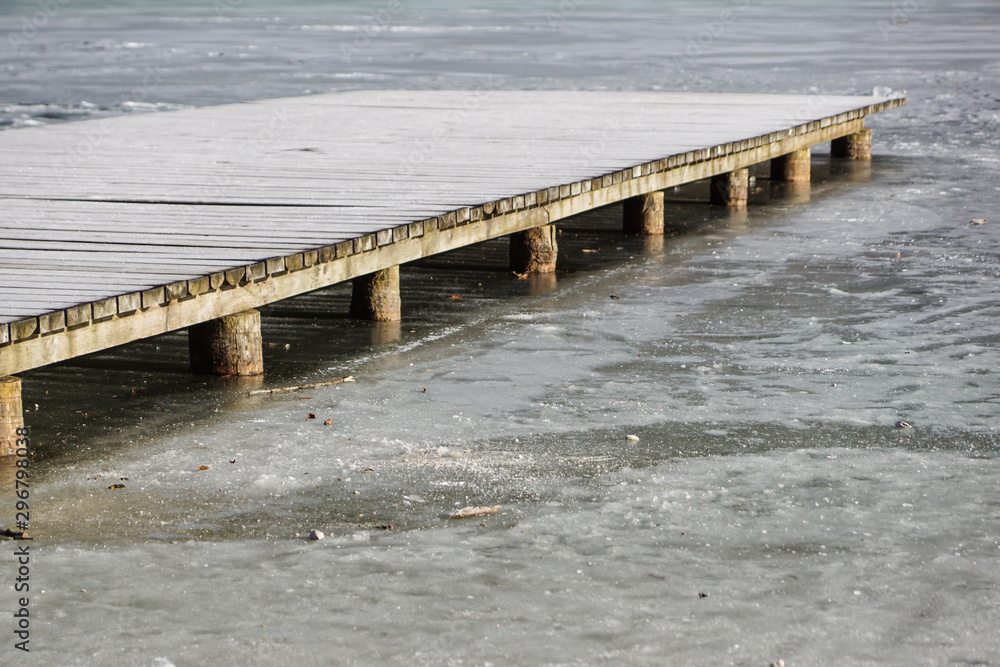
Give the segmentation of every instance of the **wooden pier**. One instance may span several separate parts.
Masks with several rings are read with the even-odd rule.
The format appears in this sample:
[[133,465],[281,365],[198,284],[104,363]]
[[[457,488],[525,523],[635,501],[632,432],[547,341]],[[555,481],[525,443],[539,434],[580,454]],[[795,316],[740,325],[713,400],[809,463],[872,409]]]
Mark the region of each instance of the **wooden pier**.
[[193,370],[219,374],[262,373],[258,306],[353,279],[352,314],[373,319],[399,319],[398,265],[494,237],[511,235],[511,268],[519,273],[554,271],[557,255],[553,222],[600,206],[624,201],[623,232],[663,234],[663,189],[711,177],[711,203],[733,207],[746,206],[748,167],[770,160],[772,180],[809,180],[811,146],[830,141],[834,157],[869,159],[872,132],[864,127],[866,115],[905,104],[902,98],[657,93],[498,91],[486,87],[471,91],[371,91],[338,93],[95,120],[0,132],[0,455],[8,454],[12,430],[21,423],[20,391],[16,373],[174,330],[190,327]]

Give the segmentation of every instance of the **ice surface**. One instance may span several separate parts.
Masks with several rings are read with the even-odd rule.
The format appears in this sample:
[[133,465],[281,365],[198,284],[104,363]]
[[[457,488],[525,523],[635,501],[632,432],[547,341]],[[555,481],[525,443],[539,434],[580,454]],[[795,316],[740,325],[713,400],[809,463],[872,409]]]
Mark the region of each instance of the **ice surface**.
[[[777,188],[758,170],[751,209],[743,216],[708,209],[703,184],[668,193],[667,217],[686,231],[660,240],[622,238],[617,207],[560,224],[560,272],[553,280],[517,281],[506,273],[505,245],[495,242],[403,268],[404,323],[378,326],[345,318],[348,291],[341,286],[272,306],[263,313],[267,376],[259,381],[189,376],[183,333],[24,374],[25,402],[37,447],[33,496],[32,651],[39,664],[707,664],[989,664],[1000,662],[1000,545],[998,541],[998,342],[1000,87],[995,3],[739,2],[241,3],[63,3],[30,40],[6,40],[0,51],[0,124],[8,127],[349,88],[472,88],[491,75],[508,88],[862,94],[906,91],[908,106],[872,117],[875,158],[869,167],[832,161],[817,150],[812,186],[804,193]],[[335,379],[346,374],[356,383],[248,398],[246,389]],[[37,8],[0,7],[0,34],[18,36]],[[500,514],[449,521],[458,507],[499,504]],[[0,496],[4,526],[13,518],[10,493]],[[12,549],[3,551],[0,573],[13,571]]]

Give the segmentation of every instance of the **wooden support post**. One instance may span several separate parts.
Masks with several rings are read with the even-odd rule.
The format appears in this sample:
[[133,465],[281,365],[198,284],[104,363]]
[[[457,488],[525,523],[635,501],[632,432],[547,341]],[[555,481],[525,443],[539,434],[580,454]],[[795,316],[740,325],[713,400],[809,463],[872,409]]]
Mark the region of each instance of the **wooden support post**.
[[847,135],[831,141],[831,156],[837,158],[843,158],[863,160],[871,159],[871,145],[872,129],[864,129],[859,132]]
[[16,431],[24,426],[21,392],[21,379],[13,376],[0,377],[0,457],[11,456],[15,454],[16,448],[16,440],[20,437]]
[[710,198],[711,204],[725,206],[735,209],[746,208],[749,188],[749,171],[746,167],[726,173],[717,175],[711,178]]
[[625,199],[623,203],[623,230],[625,234],[648,235],[664,234],[664,191],[655,191],[650,193]]
[[660,257],[663,255],[665,247],[665,235],[651,235],[644,237],[643,241],[644,251],[646,255],[653,257]]
[[199,373],[215,375],[233,375],[248,376],[263,374],[262,344],[259,311],[252,309],[195,325],[189,328],[189,346],[192,371]]
[[353,279],[353,287],[350,314],[356,318],[377,321],[388,322],[401,320],[401,304],[399,288],[399,265],[382,270]]
[[556,236],[556,229],[554,225],[543,225],[523,231],[510,234],[510,270],[519,274],[548,273],[555,271],[558,251]]
[[771,159],[771,179],[777,181],[800,182],[810,182],[811,170],[811,151],[808,147]]

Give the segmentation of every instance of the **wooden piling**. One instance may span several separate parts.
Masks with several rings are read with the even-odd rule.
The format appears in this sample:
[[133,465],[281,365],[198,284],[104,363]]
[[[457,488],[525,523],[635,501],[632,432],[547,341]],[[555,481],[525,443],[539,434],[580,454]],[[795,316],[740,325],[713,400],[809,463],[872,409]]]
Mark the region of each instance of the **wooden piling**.
[[831,156],[837,158],[842,158],[862,160],[867,160],[871,159],[871,151],[872,129],[864,129],[859,132],[851,134],[835,139],[831,141]]
[[795,182],[809,182],[811,177],[811,149],[807,147],[772,159],[771,164],[771,180]]
[[725,206],[735,209],[746,208],[749,188],[749,170],[745,168],[713,176],[711,180],[710,197],[711,204]]
[[19,437],[17,431],[24,426],[20,378],[12,376],[0,377],[0,457],[15,455],[16,448],[16,442]]
[[526,230],[510,234],[510,270],[519,274],[550,273],[555,271],[558,251],[556,236],[556,229],[554,225],[543,225]]
[[665,237],[662,235],[651,235],[643,238],[643,250],[646,255],[652,257],[659,257],[663,256],[665,248]]
[[192,370],[197,373],[216,375],[233,375],[248,376],[263,374],[262,344],[259,311],[251,309],[239,313],[215,319],[189,327],[189,345]]
[[401,317],[401,302],[399,290],[399,266],[395,265],[385,269],[353,279],[352,297],[350,309],[350,314],[355,318],[384,322],[400,321]]
[[625,234],[648,235],[664,234],[664,191],[655,191],[649,193],[625,199],[623,203],[623,230]]

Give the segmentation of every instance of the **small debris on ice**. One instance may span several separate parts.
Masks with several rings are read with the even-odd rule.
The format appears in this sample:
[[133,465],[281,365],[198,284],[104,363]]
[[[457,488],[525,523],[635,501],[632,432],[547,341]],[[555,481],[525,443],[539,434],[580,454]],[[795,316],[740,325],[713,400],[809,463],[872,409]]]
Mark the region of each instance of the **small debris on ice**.
[[502,506],[498,505],[497,506],[487,507],[466,507],[449,514],[449,519],[454,519],[475,517],[490,514],[496,513],[500,510]]
[[632,434],[628,434],[627,436],[626,434],[626,439],[633,442],[637,442],[641,439],[636,435]]
[[322,531],[316,530],[315,529],[310,531],[309,536],[309,540],[320,540],[324,539],[325,535]]
[[7,537],[12,539],[25,540],[32,539],[29,535],[27,531],[8,529],[0,529],[0,536]]

